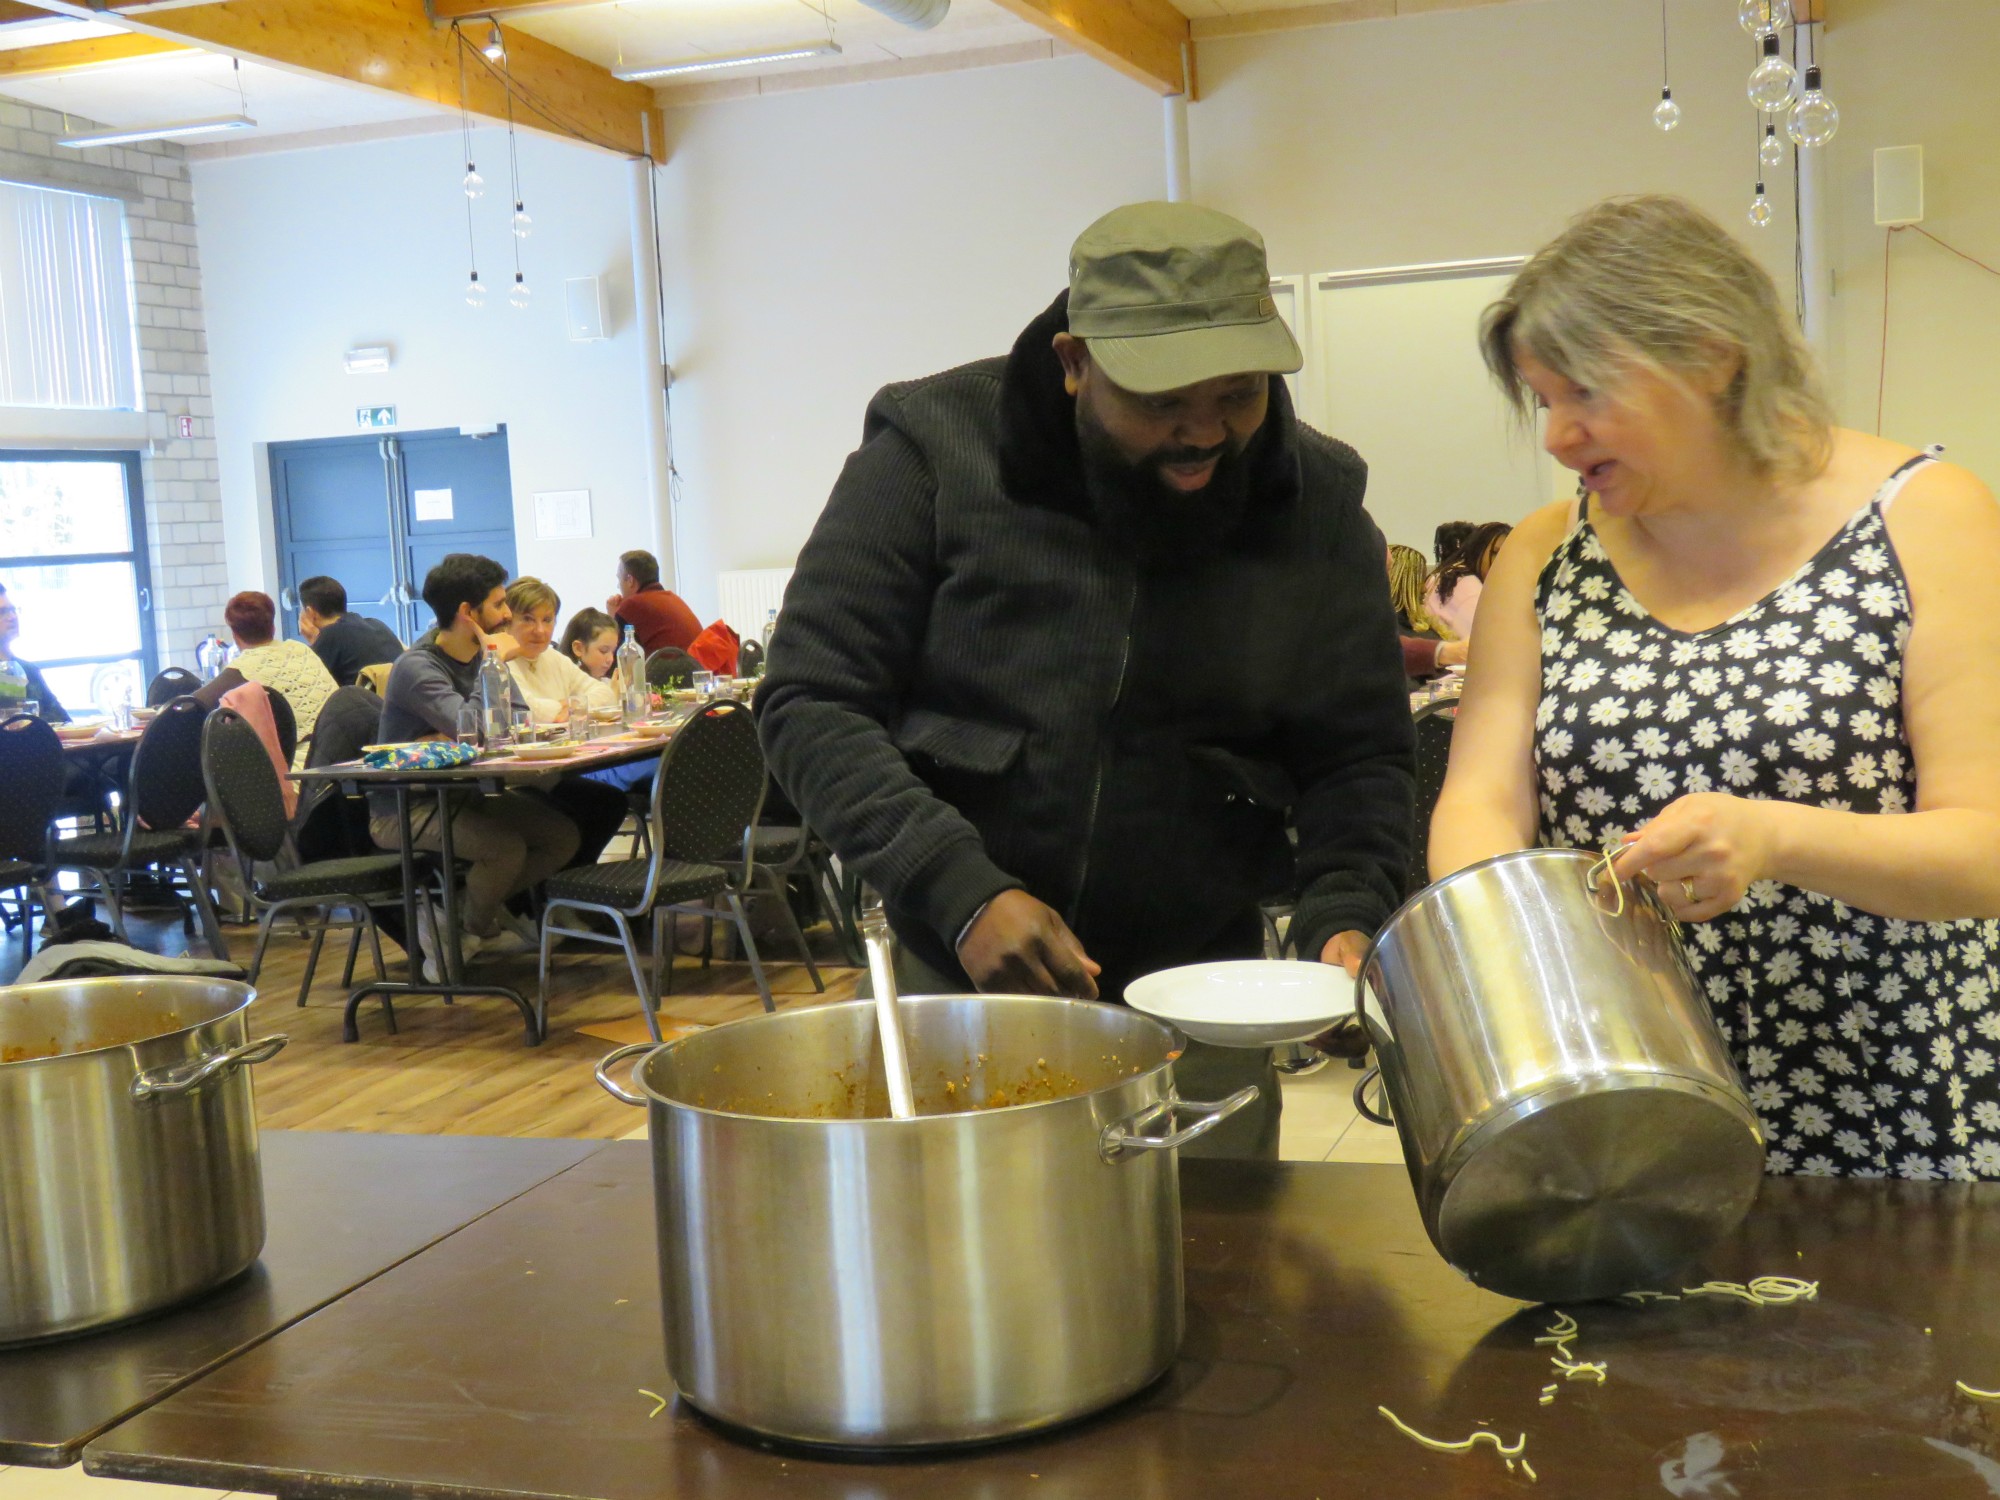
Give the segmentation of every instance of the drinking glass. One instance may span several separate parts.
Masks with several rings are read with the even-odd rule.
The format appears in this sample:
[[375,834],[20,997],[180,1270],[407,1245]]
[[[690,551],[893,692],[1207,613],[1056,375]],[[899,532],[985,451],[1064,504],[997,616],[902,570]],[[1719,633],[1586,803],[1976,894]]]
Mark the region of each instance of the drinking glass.
[[713,697],[716,690],[717,681],[714,673],[702,670],[695,670],[691,677],[691,685],[697,696],[698,700],[705,701]]
[[459,744],[480,747],[482,740],[482,712],[479,703],[471,699],[462,701],[456,720],[456,739]]
[[39,700],[29,699],[22,699],[19,705],[19,712],[30,717],[40,717],[41,707]]
[[573,743],[586,743],[590,737],[592,726],[591,707],[587,696],[583,691],[572,692],[567,702],[568,726],[568,740]]

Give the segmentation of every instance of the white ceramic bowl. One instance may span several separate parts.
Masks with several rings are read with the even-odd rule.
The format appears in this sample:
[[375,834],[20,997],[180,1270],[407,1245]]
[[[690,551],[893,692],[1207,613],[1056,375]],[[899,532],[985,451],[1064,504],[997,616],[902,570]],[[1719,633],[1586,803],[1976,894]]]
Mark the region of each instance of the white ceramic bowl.
[[1353,1010],[1354,984],[1340,967],[1317,962],[1246,960],[1199,964],[1161,971],[1129,983],[1124,996],[1131,1007],[1171,1024],[1191,1038],[1221,1046],[1259,1048],[1306,1040],[1323,1032]]
[[565,759],[577,753],[581,747],[567,743],[523,743],[515,746],[512,753],[516,759],[528,761],[552,761]]

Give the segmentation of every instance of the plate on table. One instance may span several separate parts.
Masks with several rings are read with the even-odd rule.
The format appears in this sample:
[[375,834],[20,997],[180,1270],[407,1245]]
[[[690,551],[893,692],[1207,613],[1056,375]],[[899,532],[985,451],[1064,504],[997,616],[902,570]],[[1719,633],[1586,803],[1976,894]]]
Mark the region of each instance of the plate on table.
[[1313,962],[1278,960],[1243,960],[1198,964],[1161,971],[1135,980],[1126,987],[1125,1000],[1131,1007],[1173,1025],[1191,1038],[1220,1046],[1260,1048],[1307,1040],[1322,1033],[1354,1009],[1354,983],[1339,966]]
[[132,723],[136,726],[149,722],[158,715],[160,711],[159,707],[145,706],[134,706],[131,710]]
[[65,724],[51,724],[62,743],[80,743],[94,738],[106,726],[103,720],[76,720]]
[[643,738],[663,738],[671,734],[678,726],[676,722],[661,720],[659,721],[640,721],[629,726],[629,733]]
[[565,759],[579,752],[582,747],[568,743],[527,743],[515,745],[512,752],[515,759],[525,761],[553,761]]

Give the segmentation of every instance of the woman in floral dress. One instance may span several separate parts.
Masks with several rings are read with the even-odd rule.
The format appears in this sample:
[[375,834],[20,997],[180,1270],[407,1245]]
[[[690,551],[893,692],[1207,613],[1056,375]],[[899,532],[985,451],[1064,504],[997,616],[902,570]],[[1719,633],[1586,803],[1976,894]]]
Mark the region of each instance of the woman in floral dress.
[[1469,680],[1429,844],[1433,876],[1534,843],[1596,849],[1617,841],[1622,874],[1649,879],[1687,929],[1689,957],[1751,1090],[1775,1173],[1970,1179],[2000,1178],[2000,614],[2000,507],[1972,474],[1892,441],[1833,427],[1810,362],[1765,271],[1719,227],[1682,201],[1654,196],[1595,206],[1533,258],[1483,321],[1484,355],[1506,393],[1524,412],[1545,411],[1544,446],[1583,478],[1584,498],[1547,507],[1517,527],[1487,583]]

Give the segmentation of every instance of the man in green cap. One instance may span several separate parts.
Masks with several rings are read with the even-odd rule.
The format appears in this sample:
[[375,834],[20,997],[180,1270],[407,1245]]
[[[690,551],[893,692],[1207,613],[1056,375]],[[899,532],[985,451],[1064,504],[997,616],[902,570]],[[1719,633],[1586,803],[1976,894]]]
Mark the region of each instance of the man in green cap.
[[[1011,354],[882,390],[796,569],[757,708],[772,773],[848,868],[881,893],[900,943],[899,976],[907,992],[1027,992],[1118,1000],[1130,980],[1166,967],[1261,952],[1260,898],[1297,893],[1292,933],[1300,954],[1352,968],[1405,889],[1412,831],[1412,731],[1380,536],[1362,508],[1366,468],[1352,450],[1299,424],[1280,374],[1301,368],[1301,351],[1274,309],[1262,239],[1235,218],[1187,204],[1145,203],[1112,211],[1072,247],[1070,288],[1020,335]],[[1216,1154],[1276,1156],[1279,1098],[1269,1054],[1193,1046],[1176,1069],[1182,1097],[1204,1100],[1257,1081],[1263,1098],[1199,1143]]]

